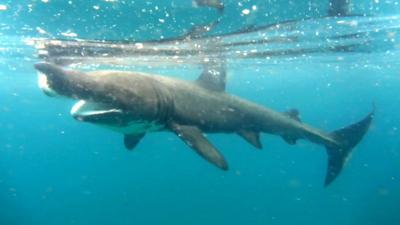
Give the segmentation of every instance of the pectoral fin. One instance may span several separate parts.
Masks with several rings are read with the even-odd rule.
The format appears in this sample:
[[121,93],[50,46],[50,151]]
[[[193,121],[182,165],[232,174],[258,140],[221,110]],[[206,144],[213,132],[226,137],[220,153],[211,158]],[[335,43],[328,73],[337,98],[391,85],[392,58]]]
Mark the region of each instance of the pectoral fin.
[[200,129],[194,126],[181,125],[174,123],[170,124],[170,129],[175,133],[189,146],[205,159],[218,167],[224,170],[228,170],[228,165],[222,154],[219,153],[214,147],[203,135]]
[[259,149],[262,149],[262,145],[260,139],[260,134],[256,132],[243,130],[238,131],[238,133],[241,137],[242,137],[248,142],[254,146]]
[[141,133],[137,134],[128,134],[124,136],[124,144],[127,149],[130,150],[134,149],[136,145],[140,142],[140,140],[144,137],[145,133]]

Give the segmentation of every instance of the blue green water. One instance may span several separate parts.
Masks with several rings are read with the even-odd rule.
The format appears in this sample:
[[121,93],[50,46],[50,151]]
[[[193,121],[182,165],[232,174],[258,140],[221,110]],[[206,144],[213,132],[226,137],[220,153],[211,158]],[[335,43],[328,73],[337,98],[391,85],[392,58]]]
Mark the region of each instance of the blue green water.
[[[228,172],[218,170],[200,158],[172,133],[149,133],[133,152],[125,151],[120,134],[76,121],[68,114],[74,101],[46,97],[39,89],[33,64],[39,61],[33,47],[25,44],[26,38],[45,37],[67,38],[62,33],[76,33],[80,38],[145,40],[179,36],[194,25],[218,16],[213,9],[193,8],[190,1],[74,1],[8,1],[0,1],[6,9],[0,11],[0,115],[0,225],[42,225],[87,224],[146,225],[162,224],[181,225],[225,224],[230,225],[299,224],[344,225],[400,225],[400,74],[398,30],[394,28],[381,33],[378,28],[370,35],[367,50],[360,52],[330,52],[306,58],[281,57],[269,59],[230,60],[227,66],[228,77],[227,92],[282,112],[293,107],[299,109],[303,121],[324,130],[333,130],[359,120],[371,110],[372,101],[376,104],[376,115],[370,131],[357,147],[340,175],[331,186],[324,188],[323,184],[326,168],[326,153],[323,147],[302,141],[292,147],[276,136],[262,134],[263,150],[256,150],[235,134],[212,134],[206,135],[225,156],[231,166]],[[327,1],[250,1],[224,1],[226,8],[220,25],[216,27],[215,33],[227,33],[253,24],[260,25],[287,20],[325,16]],[[395,1],[360,1],[353,1],[352,10],[357,14],[365,13],[379,18],[400,15],[400,5]],[[159,68],[153,66],[145,70],[189,80],[196,78],[199,69]],[[256,5],[258,9],[246,16],[241,15],[242,10]],[[166,11],[169,15],[162,24],[158,20]]]

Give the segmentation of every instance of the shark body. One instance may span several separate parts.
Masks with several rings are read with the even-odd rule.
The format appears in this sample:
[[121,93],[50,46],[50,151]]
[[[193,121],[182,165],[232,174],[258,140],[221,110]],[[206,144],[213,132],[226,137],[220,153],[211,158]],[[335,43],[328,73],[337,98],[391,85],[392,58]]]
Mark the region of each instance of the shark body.
[[256,148],[262,148],[260,140],[260,132],[281,136],[288,144],[295,144],[298,139],[305,139],[317,144],[325,146],[328,154],[328,166],[324,185],[329,185],[339,174],[352,150],[360,141],[368,129],[373,118],[374,112],[369,113],[365,118],[354,124],[330,133],[319,130],[300,121],[297,109],[281,113],[229,94],[225,93],[225,71],[220,64],[207,67],[197,80],[193,82],[180,80],[152,74],[147,74],[136,72],[112,71],[95,71],[87,73],[75,70],[67,70],[49,63],[39,63],[34,66],[40,73],[39,83],[42,89],[49,95],[56,94],[79,100],[77,104],[72,108],[71,113],[75,119],[103,126],[124,134],[124,141],[126,148],[133,149],[148,132],[163,131],[170,131],[174,133],[201,156],[221,169],[228,170],[228,165],[222,154],[207,140],[203,133],[237,133]]

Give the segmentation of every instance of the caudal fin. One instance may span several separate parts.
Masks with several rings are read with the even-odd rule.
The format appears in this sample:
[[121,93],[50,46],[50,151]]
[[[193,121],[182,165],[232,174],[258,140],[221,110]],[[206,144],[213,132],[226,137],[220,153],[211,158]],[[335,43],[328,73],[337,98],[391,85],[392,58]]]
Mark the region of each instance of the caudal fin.
[[342,169],[353,148],[359,143],[367,131],[371,123],[374,116],[374,110],[365,117],[365,118],[358,122],[341,129],[335,131],[331,133],[332,137],[338,142],[338,145],[327,145],[326,147],[328,155],[328,165],[327,172],[325,180],[325,187],[327,186],[338,176]]

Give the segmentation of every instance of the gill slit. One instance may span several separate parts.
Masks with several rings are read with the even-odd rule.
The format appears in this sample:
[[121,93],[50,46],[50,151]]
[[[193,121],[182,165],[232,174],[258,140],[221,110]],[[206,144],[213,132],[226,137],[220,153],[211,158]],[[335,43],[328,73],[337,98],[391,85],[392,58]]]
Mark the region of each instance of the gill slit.
[[156,106],[157,110],[155,113],[155,115],[159,122],[166,124],[171,120],[171,116],[173,112],[174,106],[173,101],[170,95],[170,93],[168,89],[159,85],[159,87],[158,87],[153,83],[151,83],[152,88],[156,96],[157,101]]

